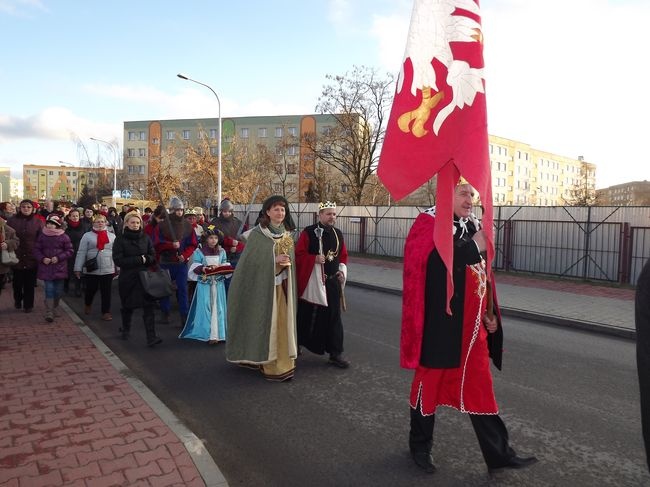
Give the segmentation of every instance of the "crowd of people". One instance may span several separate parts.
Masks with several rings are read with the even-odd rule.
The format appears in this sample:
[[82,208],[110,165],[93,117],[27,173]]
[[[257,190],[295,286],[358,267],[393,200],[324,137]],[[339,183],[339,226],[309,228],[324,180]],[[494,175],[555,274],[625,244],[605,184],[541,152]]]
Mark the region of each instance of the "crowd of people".
[[[2,286],[11,279],[15,308],[30,314],[34,307],[34,289],[41,279],[45,289],[45,321],[55,322],[60,298],[65,295],[84,299],[84,313],[92,316],[95,297],[99,292],[100,319],[112,322],[112,283],[117,277],[120,302],[119,337],[129,340],[134,310],[141,308],[148,347],[154,347],[162,341],[156,333],[156,313],[160,324],[176,325],[181,329],[179,337],[204,341],[212,346],[225,341],[227,361],[258,370],[269,381],[286,381],[293,377],[295,362],[301,347],[321,355],[329,353],[329,363],[345,369],[350,364],[343,356],[343,333],[340,308],[346,273],[347,253],[341,231],[334,228],[337,206],[329,201],[320,205],[319,222],[299,233],[291,217],[287,200],[281,196],[272,196],[265,201],[254,226],[250,229],[234,215],[234,203],[227,198],[220,202],[217,215],[208,220],[202,207],[186,208],[180,198],[172,197],[168,205],[140,210],[125,205],[121,212],[105,205],[66,208],[56,207],[50,200],[42,205],[25,198],[16,209],[10,202],[0,205],[0,238],[2,248],[16,253],[16,263],[0,263]],[[163,270],[170,278],[175,304],[169,295],[155,297],[148,293],[146,280],[141,279],[141,273],[148,270]],[[172,317],[173,306],[179,314]]]

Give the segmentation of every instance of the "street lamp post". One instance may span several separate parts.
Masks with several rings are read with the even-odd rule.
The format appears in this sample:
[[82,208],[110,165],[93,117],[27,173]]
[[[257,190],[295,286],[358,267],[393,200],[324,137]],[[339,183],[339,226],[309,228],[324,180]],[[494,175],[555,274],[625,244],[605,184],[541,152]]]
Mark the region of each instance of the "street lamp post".
[[180,73],[176,75],[181,79],[191,81],[207,88],[214,94],[217,100],[218,106],[218,182],[217,201],[217,205],[221,202],[222,198],[222,150],[221,146],[222,132],[221,109],[220,99],[214,89],[208,85],[199,81],[192,79],[187,76]]
[[112,199],[112,206],[115,207],[116,205],[116,198],[115,194],[117,189],[116,182],[117,171],[118,157],[117,151],[113,145],[113,144],[101,139],[90,137],[90,139],[97,142],[101,142],[109,146],[113,152],[115,160],[114,163],[114,167]]

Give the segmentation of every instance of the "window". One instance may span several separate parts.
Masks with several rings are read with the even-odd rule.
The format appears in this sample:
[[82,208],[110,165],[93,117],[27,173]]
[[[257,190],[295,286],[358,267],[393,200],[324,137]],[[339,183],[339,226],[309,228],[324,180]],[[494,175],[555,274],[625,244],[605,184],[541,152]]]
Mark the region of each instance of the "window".
[[289,127],[288,130],[289,135],[294,137],[297,136],[297,128],[295,127]]
[[210,147],[210,154],[213,156],[218,156],[218,148],[216,147]]
[[267,136],[267,128],[259,128],[258,131],[258,137],[261,138],[266,138]]
[[128,139],[129,141],[133,141],[136,140],[136,133],[132,131],[129,131],[128,134]]
[[130,148],[130,149],[127,150],[127,156],[130,157],[135,157],[135,149]]
[[152,138],[152,144],[155,145],[159,145],[159,142],[160,144],[159,138]]
[[282,174],[284,173],[283,169],[283,165],[281,164],[275,164],[275,170],[276,174]]
[[139,166],[139,174],[144,175],[145,173],[145,166],[143,165],[141,166]]
[[325,126],[322,132],[324,134],[322,135],[329,136],[332,134],[332,128],[328,126],[326,128]]
[[140,148],[139,151],[139,156],[141,157],[145,157],[146,155],[146,149],[144,148]]
[[248,138],[249,136],[249,129],[247,128],[241,128],[240,131],[240,137],[243,138]]
[[209,131],[209,135],[210,139],[216,139],[217,137],[218,132],[217,129],[210,129]]
[[274,190],[274,192],[279,194],[280,193],[282,192],[282,184],[280,183],[275,183],[273,184]]
[[54,176],[53,171],[49,171],[49,175],[53,176],[53,174]]
[[276,155],[283,155],[283,149],[282,145],[278,145],[280,144],[276,145],[275,150]]
[[144,131],[140,131],[140,139],[141,141],[145,141],[147,140],[146,136],[146,132]]
[[198,133],[198,137],[201,141],[202,140],[206,138],[206,134],[205,131],[201,130],[199,130]]
[[349,192],[349,185],[345,184],[342,184],[341,187],[341,192],[345,193]]
[[172,131],[167,131],[166,134],[166,140],[174,140],[175,138],[175,133]]
[[296,164],[288,164],[287,167],[287,173],[290,174],[296,174]]
[[297,155],[297,146],[289,146],[287,149],[287,155],[293,156]]
[[275,130],[275,137],[277,138],[281,138],[283,134],[283,130],[282,127],[276,127]]
[[183,133],[183,139],[185,140],[189,140],[190,138],[190,130],[183,130],[182,135]]
[[297,190],[297,185],[294,183],[289,183],[287,186],[287,188],[288,192],[295,193]]

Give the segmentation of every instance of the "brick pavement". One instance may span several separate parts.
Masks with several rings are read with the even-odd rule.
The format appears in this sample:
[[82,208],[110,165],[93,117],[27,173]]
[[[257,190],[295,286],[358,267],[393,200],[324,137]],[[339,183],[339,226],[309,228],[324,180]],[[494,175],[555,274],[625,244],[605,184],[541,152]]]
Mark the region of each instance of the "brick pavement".
[[10,289],[2,290],[0,301],[0,485],[13,487],[64,486],[206,486],[205,482],[183,443],[74,322],[63,309],[53,324],[45,323],[42,288],[38,286],[34,311],[30,315],[14,308]]

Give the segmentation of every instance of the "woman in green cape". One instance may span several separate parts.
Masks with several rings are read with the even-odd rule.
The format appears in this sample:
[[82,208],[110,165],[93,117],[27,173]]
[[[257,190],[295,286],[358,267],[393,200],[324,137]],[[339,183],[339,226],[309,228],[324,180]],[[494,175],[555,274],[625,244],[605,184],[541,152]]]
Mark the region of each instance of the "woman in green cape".
[[226,346],[227,360],[240,365],[260,370],[266,379],[273,381],[286,381],[293,377],[297,352],[296,325],[296,287],[294,261],[294,242],[292,233],[295,227],[291,218],[287,200],[281,196],[271,196],[264,202],[259,223],[249,232],[245,247],[233,276],[228,295],[228,324]]

